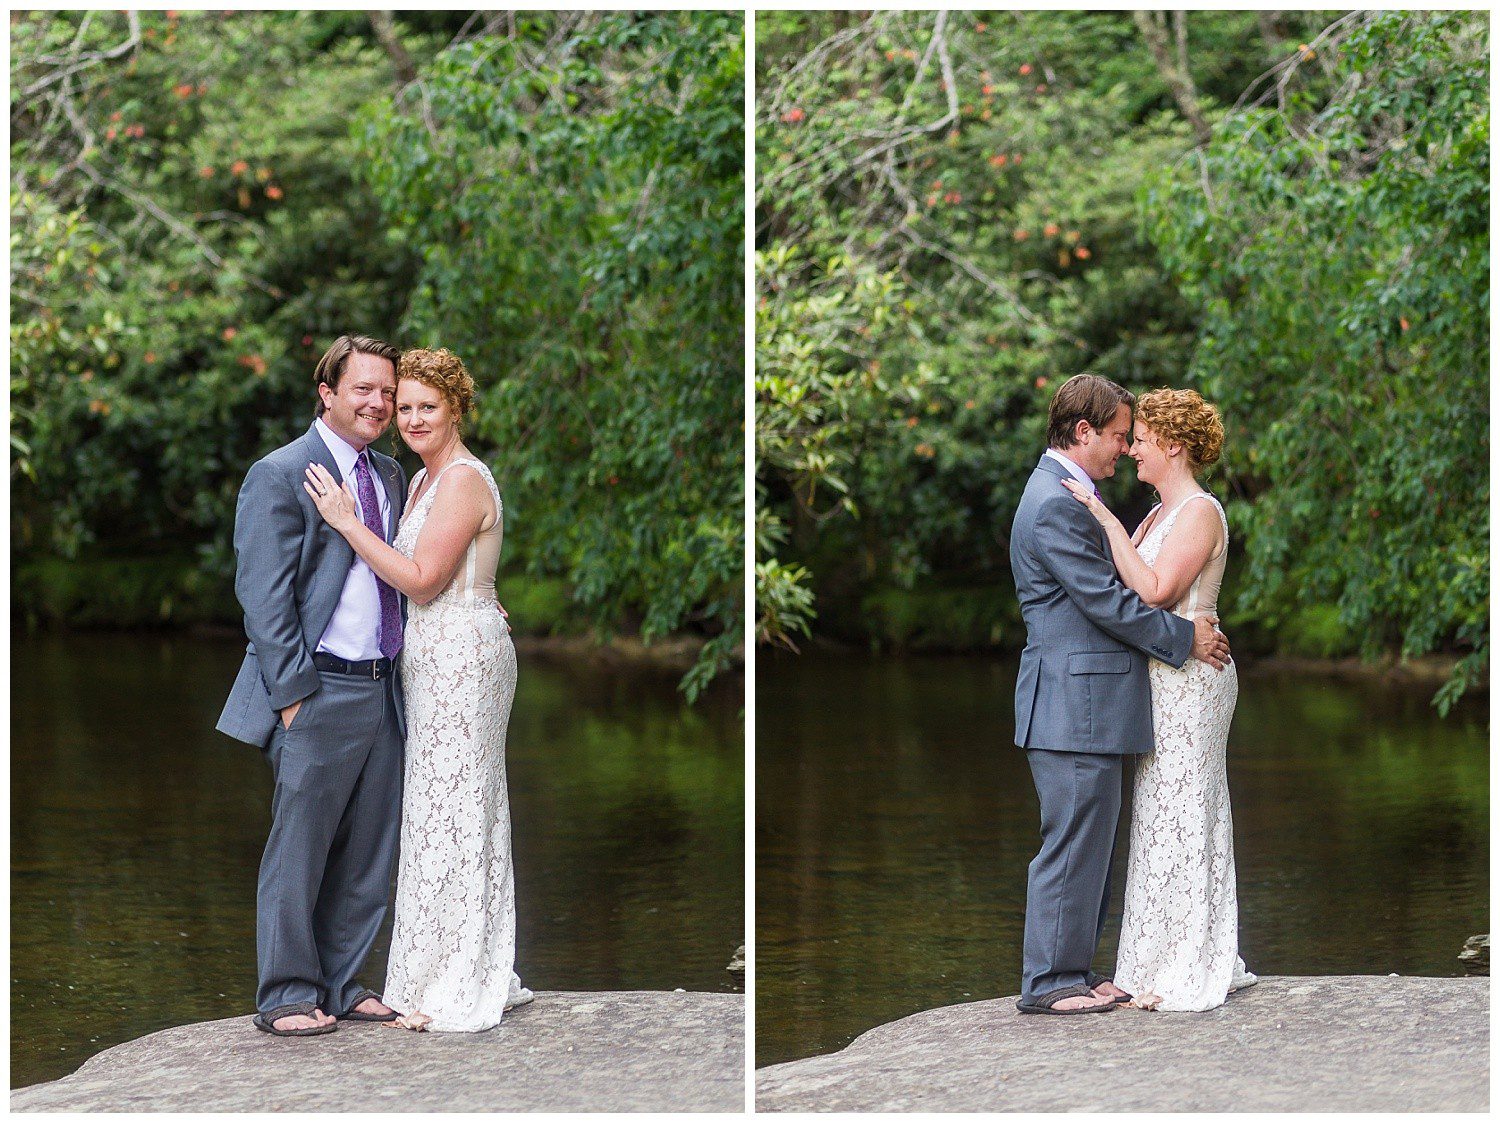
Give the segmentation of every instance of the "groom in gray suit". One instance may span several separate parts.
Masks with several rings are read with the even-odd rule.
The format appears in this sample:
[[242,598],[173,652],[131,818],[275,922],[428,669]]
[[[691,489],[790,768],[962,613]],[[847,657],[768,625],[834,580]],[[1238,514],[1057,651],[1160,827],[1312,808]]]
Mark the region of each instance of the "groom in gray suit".
[[394,414],[397,348],[366,336],[342,336],[315,368],[319,414],[306,434],[253,464],[239,493],[235,521],[236,593],[245,613],[248,651],[216,728],[265,752],[273,772],[272,826],[260,868],[257,895],[257,1028],[277,1036],[310,1036],[334,1031],[339,1020],[389,1021],[396,1015],[356,979],[384,918],[399,830],[404,731],[394,659],[402,646],[401,600],[322,519],[303,485],[309,463],[319,463],[341,481],[352,476],[361,516],[370,528],[392,541],[405,498],[405,476],[399,464],[369,447],[387,429]]
[[1041,808],[1042,848],[1029,867],[1020,1009],[1021,1013],[1076,1014],[1107,1011],[1130,997],[1091,967],[1105,921],[1110,870],[1120,806],[1123,758],[1153,749],[1152,704],[1146,661],[1153,658],[1180,668],[1191,655],[1222,669],[1230,653],[1213,617],[1191,622],[1150,606],[1120,581],[1103,528],[1061,483],[1070,477],[1089,487],[1109,476],[1129,443],[1134,396],[1106,378],[1085,374],[1070,378],[1054,395],[1048,418],[1048,448],[1028,482],[1011,528],[1010,559],[1028,639],[1020,664],[1015,697],[1016,744],[1026,749]]

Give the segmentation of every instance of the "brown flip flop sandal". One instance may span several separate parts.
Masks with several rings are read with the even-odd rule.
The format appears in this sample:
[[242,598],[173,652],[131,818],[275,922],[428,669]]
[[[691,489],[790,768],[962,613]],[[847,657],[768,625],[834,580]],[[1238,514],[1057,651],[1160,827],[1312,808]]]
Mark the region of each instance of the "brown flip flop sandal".
[[1055,1009],[1055,1003],[1070,997],[1096,997],[1087,985],[1079,984],[1054,990],[1043,995],[1030,1004],[1019,1000],[1016,1005],[1019,1012],[1023,1014],[1040,1014],[1063,1015],[1088,1014],[1108,1012],[1117,1008],[1115,1001],[1108,1001],[1101,1005],[1072,1009]]
[[367,989],[359,993],[349,1005],[349,1010],[345,1014],[337,1016],[339,1020],[385,1023],[395,1021],[400,1015],[393,1010],[385,1015],[363,1013],[354,1009],[367,999],[374,998],[384,1004],[383,997]]
[[[1091,990],[1103,983],[1114,983],[1114,979],[1090,972],[1086,975],[1086,984]],[[1124,1005],[1134,1000],[1134,996],[1124,992],[1122,987],[1122,994],[1117,996],[1110,996],[1117,1005]]]
[[254,1027],[266,1033],[280,1037],[306,1037],[326,1034],[333,1032],[338,1028],[336,1020],[326,1025],[291,1029],[277,1029],[274,1024],[279,1019],[295,1015],[311,1015],[317,1007],[314,1003],[303,1002],[283,1006],[264,1013],[257,1013],[252,1020]]

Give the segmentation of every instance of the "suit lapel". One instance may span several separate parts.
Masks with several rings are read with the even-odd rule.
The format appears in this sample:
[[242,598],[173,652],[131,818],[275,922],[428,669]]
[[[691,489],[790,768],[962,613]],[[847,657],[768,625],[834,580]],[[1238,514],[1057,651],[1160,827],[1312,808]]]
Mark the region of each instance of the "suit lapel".
[[[339,581],[340,590],[349,569],[353,564],[355,556],[353,549],[342,535],[332,530],[314,509],[316,521],[310,528],[313,533],[319,535],[324,541],[323,549],[334,551],[332,556],[339,559],[341,566]],[[342,485],[343,478],[333,454],[313,424],[304,440],[308,460],[323,467]],[[329,606],[329,617],[324,620],[322,626],[326,628],[327,620],[331,618],[333,606]]]
[[343,478],[333,454],[314,426],[310,428],[305,440],[308,447],[309,460],[320,465],[330,472],[338,483],[342,486]]
[[[1076,479],[1073,475],[1053,457],[1043,455],[1040,459],[1036,470],[1059,481]],[[1106,556],[1113,562],[1113,554],[1108,541],[1108,536],[1091,515],[1088,521],[1094,533],[1094,539]]]

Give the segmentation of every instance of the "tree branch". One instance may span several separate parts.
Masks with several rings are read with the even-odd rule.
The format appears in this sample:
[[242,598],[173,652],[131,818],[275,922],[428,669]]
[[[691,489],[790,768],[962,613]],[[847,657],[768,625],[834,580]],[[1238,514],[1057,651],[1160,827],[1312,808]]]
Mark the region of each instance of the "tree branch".
[[1197,144],[1205,147],[1213,136],[1198,104],[1197,94],[1188,65],[1185,12],[1172,12],[1176,34],[1176,57],[1174,61],[1167,33],[1165,12],[1136,10],[1133,16],[1158,70],[1184,116],[1192,126]]
[[386,52],[396,72],[398,90],[414,82],[418,75],[409,55],[400,41],[395,28],[392,11],[373,10],[368,12],[369,21],[377,38]]

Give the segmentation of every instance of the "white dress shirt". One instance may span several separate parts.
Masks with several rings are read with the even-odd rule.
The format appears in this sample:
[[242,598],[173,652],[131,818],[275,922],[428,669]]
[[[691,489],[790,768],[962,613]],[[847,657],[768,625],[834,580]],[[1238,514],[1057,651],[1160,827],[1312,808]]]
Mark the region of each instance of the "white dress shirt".
[[[317,651],[327,652],[345,660],[360,661],[379,659],[380,600],[375,573],[356,553],[334,613],[317,647]],[[355,507],[363,521],[363,511],[359,504],[355,465],[361,453],[330,428],[320,417],[315,422],[315,428],[331,452],[341,475],[355,494]],[[378,503],[382,536],[389,525],[389,500],[379,473],[370,462],[370,473]]]
[[1064,454],[1050,447],[1046,450],[1045,455],[1054,459],[1064,466],[1075,479],[1088,488],[1092,492],[1097,493],[1097,485],[1087,472]]

